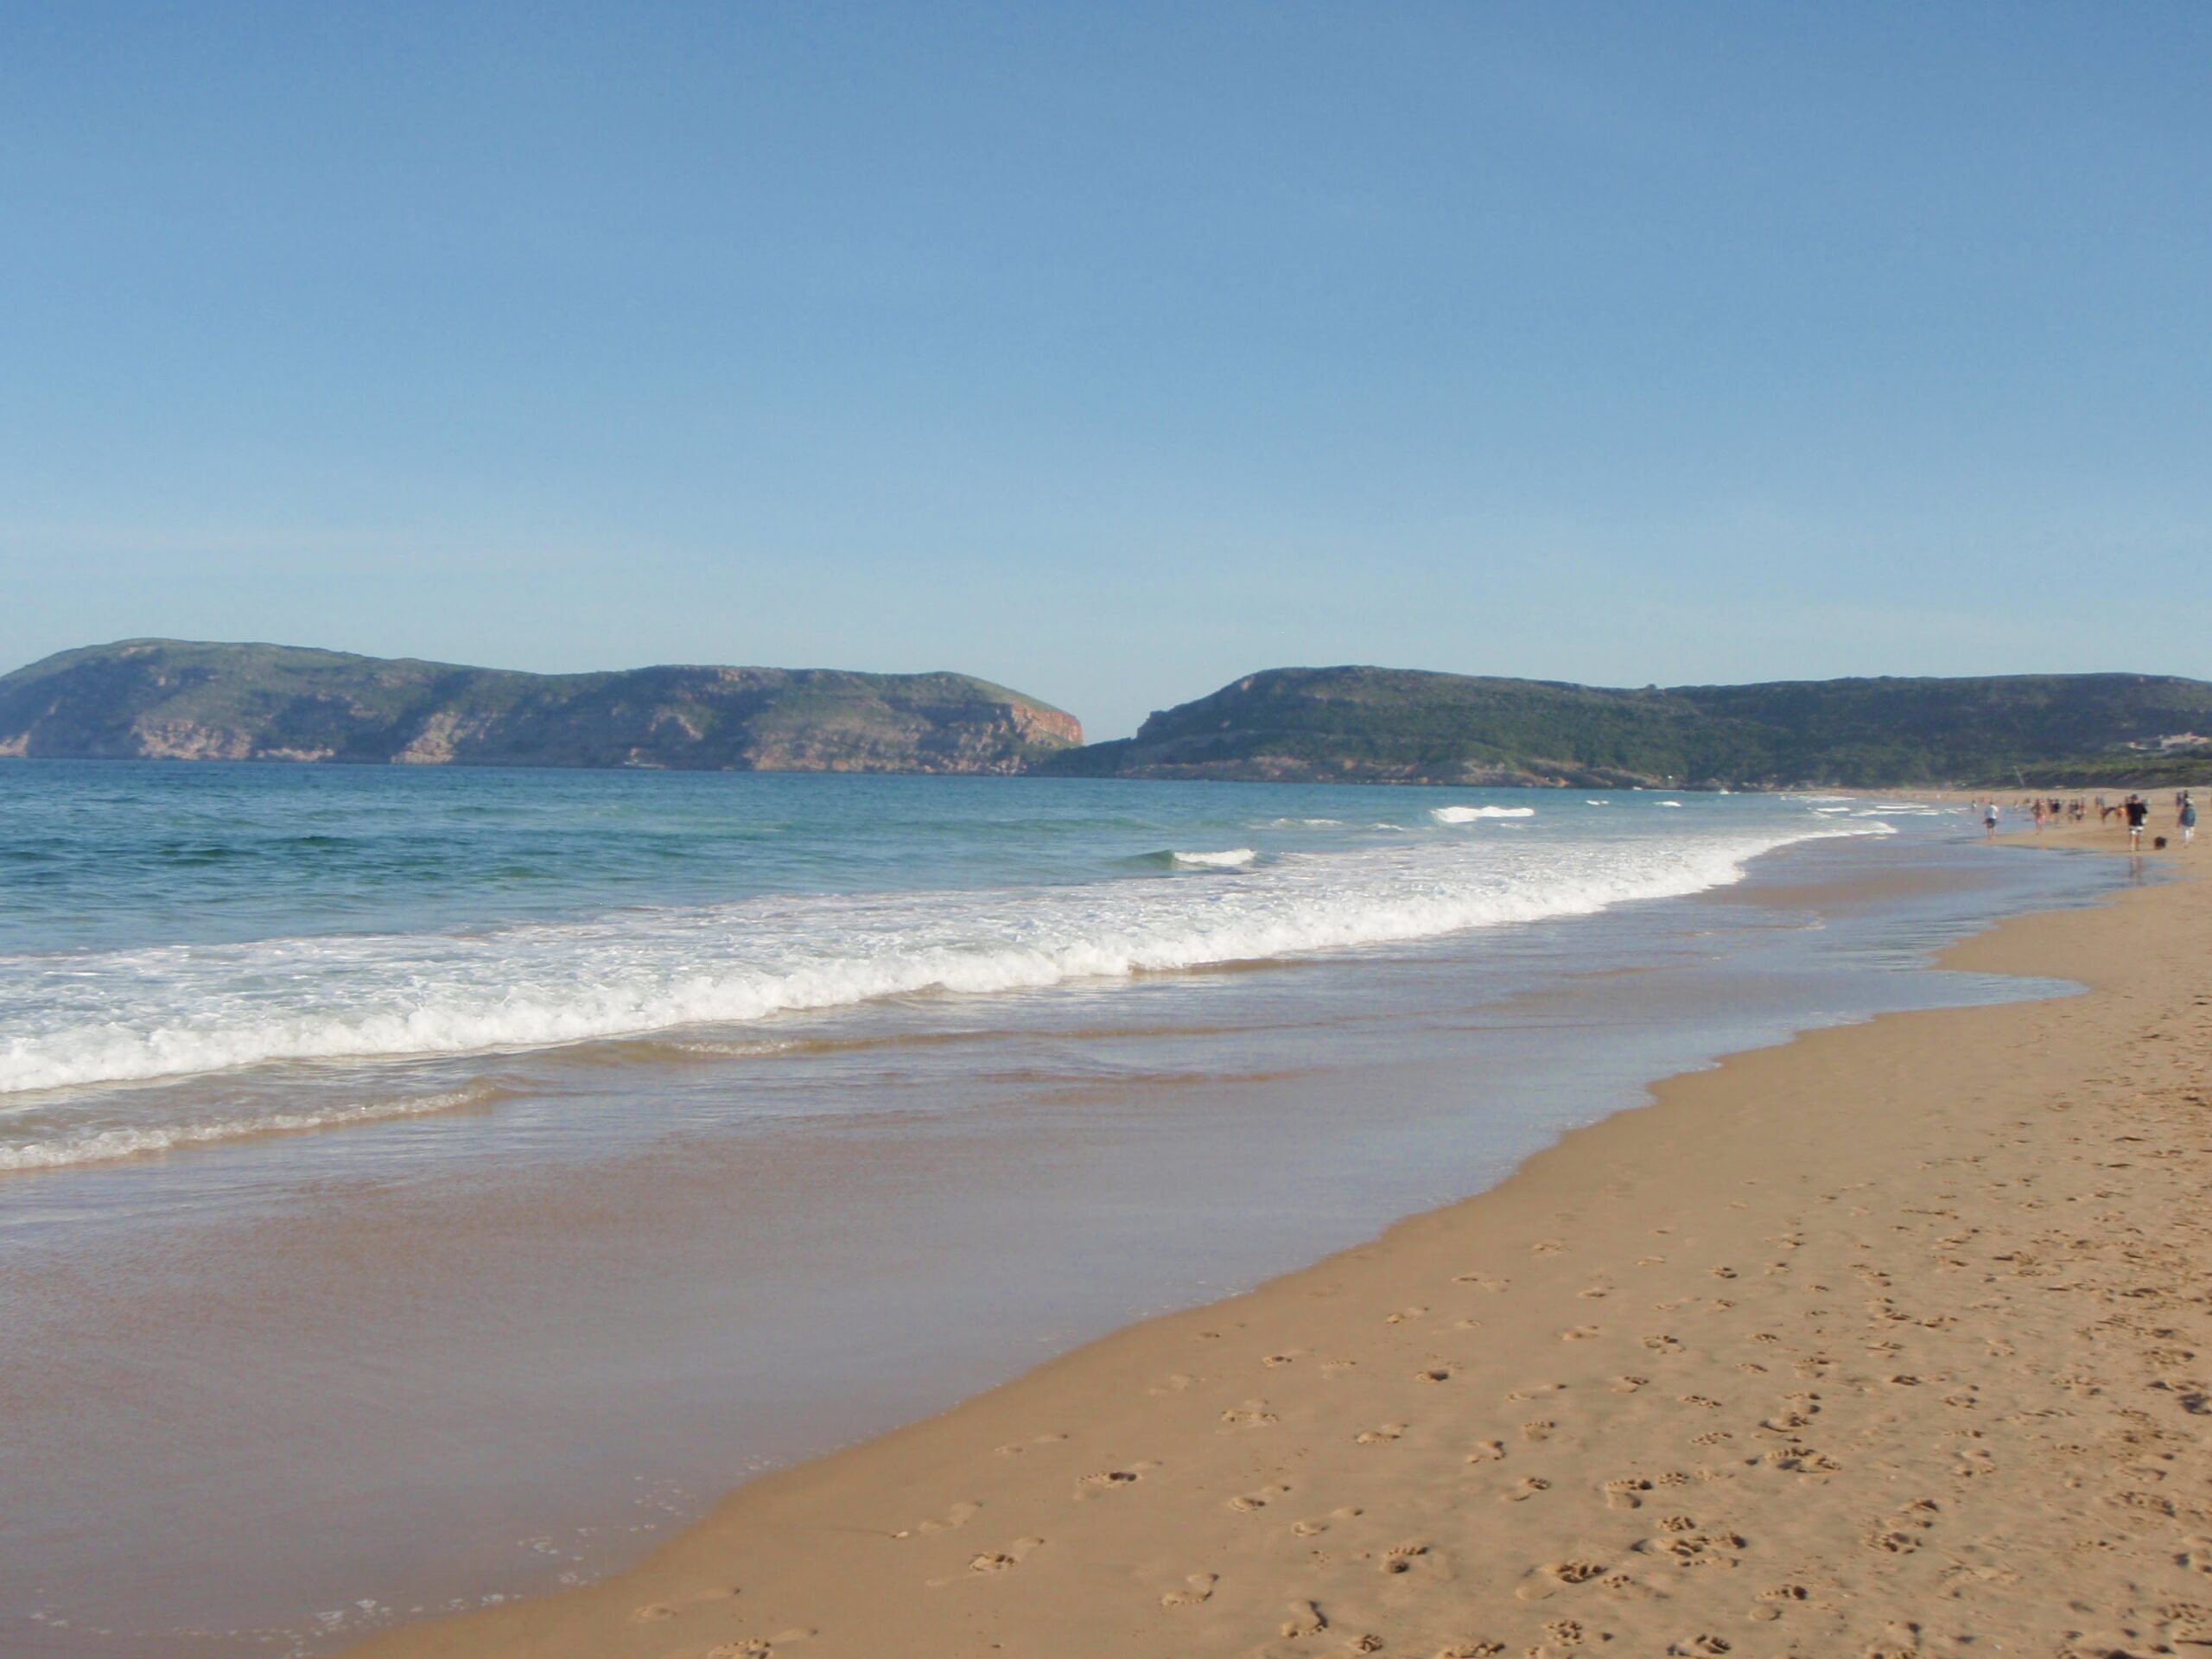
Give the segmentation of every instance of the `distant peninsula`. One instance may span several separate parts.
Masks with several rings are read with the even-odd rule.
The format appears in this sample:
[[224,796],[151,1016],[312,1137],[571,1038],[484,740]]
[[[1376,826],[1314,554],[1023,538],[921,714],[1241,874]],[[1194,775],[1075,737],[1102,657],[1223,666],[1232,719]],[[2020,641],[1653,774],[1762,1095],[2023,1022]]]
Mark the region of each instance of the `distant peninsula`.
[[1079,721],[1061,709],[995,684],[957,673],[891,674],[717,666],[664,666],[611,672],[545,675],[271,645],[205,643],[146,639],[60,652],[0,678],[0,756],[880,772],[1017,773],[1084,741]]
[[1207,696],[1150,715],[1135,737],[1067,751],[1039,762],[1039,769],[1061,775],[1497,785],[1713,788],[1999,786],[2178,783],[2211,779],[2212,683],[2171,677],[2105,674],[1944,678],[1868,678],[1630,690],[1361,666],[1275,669],[1243,677]]
[[2212,780],[2212,683],[2133,674],[1847,679],[1632,690],[1363,666],[1268,669],[1149,717],[1134,738],[1086,745],[1077,718],[1039,700],[969,676],[692,665],[550,676],[288,646],[138,639],[62,652],[0,677],[0,756],[926,773],[1433,785],[1764,789],[1808,787],[2177,785]]

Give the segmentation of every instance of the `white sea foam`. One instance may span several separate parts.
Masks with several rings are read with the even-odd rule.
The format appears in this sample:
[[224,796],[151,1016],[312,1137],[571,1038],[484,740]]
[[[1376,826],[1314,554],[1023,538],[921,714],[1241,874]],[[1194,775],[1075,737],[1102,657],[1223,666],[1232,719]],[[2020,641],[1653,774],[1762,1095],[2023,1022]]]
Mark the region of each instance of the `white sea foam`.
[[1236,868],[1251,865],[1257,857],[1256,850],[1249,847],[1217,851],[1176,851],[1172,854],[1173,862],[1180,867],[1197,868]]
[[94,1128],[0,1146],[0,1171],[28,1171],[110,1161],[192,1146],[273,1134],[291,1134],[435,1113],[492,1103],[502,1091],[486,1084],[446,1093],[408,1098],[351,1103],[311,1111],[280,1112],[144,1127]]
[[0,960],[0,1095],[214,1073],[277,1063],[498,1052],[756,1020],[776,1014],[925,993],[987,994],[1421,940],[1465,930],[1593,912],[1623,902],[1687,893],[1735,880],[1757,854],[1821,835],[1888,832],[1878,824],[1831,825],[1806,814],[1800,827],[1698,828],[1681,836],[1516,841],[1428,836],[1338,853],[1281,855],[1234,882],[1155,879],[976,891],[764,897],[722,906],[626,910],[584,922],[522,924],[482,932],[331,936]]
[[1682,806],[1682,803],[1677,800],[1663,800],[1656,804],[1661,807],[1679,809]]
[[1516,807],[1449,805],[1433,809],[1431,816],[1440,823],[1457,823],[1494,819],[1520,819],[1535,817],[1535,809],[1529,807]]
[[1589,798],[1585,801],[1586,805],[1599,807],[1609,806],[1611,803],[1608,799]]

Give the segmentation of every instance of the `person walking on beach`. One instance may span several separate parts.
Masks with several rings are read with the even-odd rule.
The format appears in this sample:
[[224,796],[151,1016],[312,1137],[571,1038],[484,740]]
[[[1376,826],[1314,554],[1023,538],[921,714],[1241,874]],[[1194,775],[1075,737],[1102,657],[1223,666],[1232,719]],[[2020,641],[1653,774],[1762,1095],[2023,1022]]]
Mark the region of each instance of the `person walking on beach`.
[[2142,834],[2148,817],[2148,804],[2138,794],[2131,793],[2126,798],[2123,808],[2129,834],[2131,851],[2139,851]]
[[1994,840],[1998,834],[2000,809],[1995,798],[1992,797],[1982,807],[1982,818],[1987,838]]
[[2183,847],[2190,845],[2197,819],[2196,808],[2193,799],[2188,791],[2183,791],[2180,797],[2177,820]]

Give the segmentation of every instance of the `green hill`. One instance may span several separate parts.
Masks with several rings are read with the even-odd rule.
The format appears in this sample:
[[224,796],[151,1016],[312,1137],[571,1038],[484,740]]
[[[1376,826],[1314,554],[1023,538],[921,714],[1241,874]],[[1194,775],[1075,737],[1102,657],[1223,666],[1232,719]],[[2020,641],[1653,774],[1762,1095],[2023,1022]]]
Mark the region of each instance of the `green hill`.
[[1877,786],[2127,781],[2212,776],[2212,757],[2164,756],[2126,747],[2183,733],[2212,731],[2212,683],[2133,674],[1854,679],[1633,690],[1366,667],[1273,670],[1245,677],[1207,696],[1152,715],[1135,736],[1052,756],[1041,768],[1065,775],[1491,784],[1765,787],[1796,785]]
[[693,666],[550,676],[291,647],[146,639],[63,652],[0,678],[0,755],[711,769],[1015,773],[1126,777],[1629,786],[2178,784],[2212,780],[2212,749],[2158,751],[2159,739],[2212,730],[2212,683],[2170,677],[2101,675],[1858,679],[1628,690],[1365,667],[1270,670],[1148,718],[1135,738],[1082,747],[1079,723],[1052,706],[971,677]]
[[951,673],[899,675],[692,665],[556,677],[284,646],[143,639],[62,652],[0,678],[0,755],[805,771],[1013,772],[1083,741],[1079,722],[1062,710],[982,680]]

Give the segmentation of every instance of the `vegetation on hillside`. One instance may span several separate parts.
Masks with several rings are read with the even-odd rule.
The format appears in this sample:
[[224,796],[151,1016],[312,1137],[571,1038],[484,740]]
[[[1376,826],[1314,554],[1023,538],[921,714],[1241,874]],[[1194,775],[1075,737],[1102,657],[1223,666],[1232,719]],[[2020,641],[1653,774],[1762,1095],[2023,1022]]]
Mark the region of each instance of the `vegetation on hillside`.
[[541,675],[275,645],[137,640],[64,652],[0,678],[0,754],[786,770],[1014,772],[1082,740],[1079,725],[1062,710],[988,683],[958,674],[878,675],[827,671],[671,666],[591,674]]
[[1466,783],[1758,787],[2017,784],[2024,774],[2097,767],[2101,782],[2212,772],[2212,760],[2176,760],[2126,747],[2182,732],[2212,730],[2212,683],[2140,675],[2025,676],[1979,678],[1875,678],[1629,690],[1364,667],[1269,670],[1148,718],[1135,737],[1053,756],[1044,768],[1062,774]]

